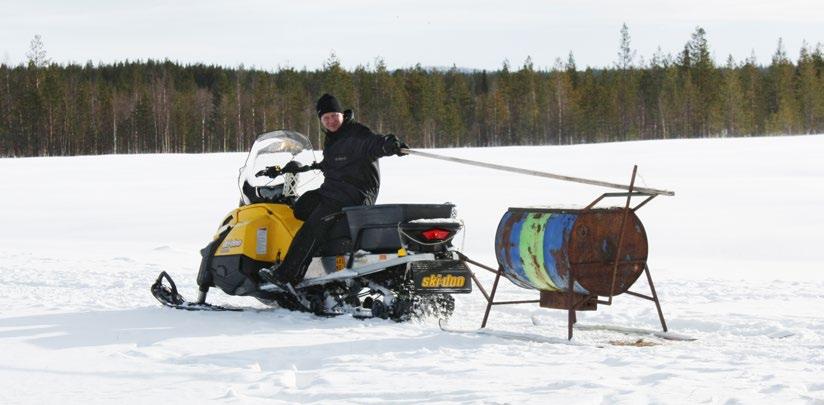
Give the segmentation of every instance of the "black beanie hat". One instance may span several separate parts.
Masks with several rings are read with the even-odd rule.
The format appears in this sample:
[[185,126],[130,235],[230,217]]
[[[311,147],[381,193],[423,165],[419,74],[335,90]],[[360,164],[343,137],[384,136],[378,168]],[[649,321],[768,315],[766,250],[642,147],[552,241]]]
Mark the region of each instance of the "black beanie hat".
[[337,98],[327,93],[324,93],[317,102],[316,107],[319,119],[324,113],[335,112],[343,112],[341,106]]

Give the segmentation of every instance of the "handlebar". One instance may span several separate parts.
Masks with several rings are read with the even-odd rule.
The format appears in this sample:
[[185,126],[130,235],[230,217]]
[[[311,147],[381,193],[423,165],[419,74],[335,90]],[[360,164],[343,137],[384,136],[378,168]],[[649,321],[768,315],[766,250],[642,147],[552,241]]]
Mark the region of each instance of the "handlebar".
[[264,169],[257,172],[255,176],[258,177],[266,176],[274,179],[279,176],[286,173],[295,174],[305,172],[311,170],[322,170],[318,162],[314,162],[310,165],[305,166],[295,161],[291,161],[283,167],[277,166],[269,166]]
[[275,165],[277,166],[269,166],[264,169],[257,172],[255,176],[260,177],[266,176],[265,177],[275,178],[282,174],[282,167]]

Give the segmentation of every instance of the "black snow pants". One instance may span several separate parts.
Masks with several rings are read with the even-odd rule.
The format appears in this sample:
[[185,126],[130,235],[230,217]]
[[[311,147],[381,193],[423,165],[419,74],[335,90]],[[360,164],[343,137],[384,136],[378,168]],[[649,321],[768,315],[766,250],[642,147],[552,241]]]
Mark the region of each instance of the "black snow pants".
[[296,218],[304,221],[303,225],[296,234],[288,250],[284,260],[277,269],[276,276],[280,281],[296,285],[302,281],[305,275],[313,256],[325,240],[328,233],[336,218],[334,214],[342,212],[342,203],[321,196],[313,190],[302,195],[295,204],[294,213]]

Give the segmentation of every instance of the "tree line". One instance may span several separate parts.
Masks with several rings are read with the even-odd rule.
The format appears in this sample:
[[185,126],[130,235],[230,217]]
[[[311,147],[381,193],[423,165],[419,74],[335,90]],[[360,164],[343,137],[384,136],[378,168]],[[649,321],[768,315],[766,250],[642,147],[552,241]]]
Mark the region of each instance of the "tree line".
[[11,157],[122,153],[197,153],[247,150],[257,134],[282,128],[306,133],[317,147],[323,140],[313,103],[323,92],[333,93],[356,112],[356,117],[377,132],[398,134],[413,147],[444,147],[566,144],[650,139],[824,133],[824,50],[819,42],[814,48],[805,43],[796,62],[789,59],[780,39],[769,65],[761,65],[752,57],[738,63],[730,56],[720,65],[712,58],[705,31],[699,26],[677,54],[664,54],[660,49],[648,60],[639,60],[631,46],[627,25],[621,28],[616,62],[611,67],[578,69],[572,53],[549,69],[537,69],[529,57],[519,68],[506,62],[496,71],[472,71],[415,67],[390,71],[379,58],[374,65],[345,70],[333,53],[319,70],[284,68],[274,71],[148,60],[102,64],[59,64],[49,62],[40,36],[32,41],[27,63],[15,66],[0,64],[0,156]]

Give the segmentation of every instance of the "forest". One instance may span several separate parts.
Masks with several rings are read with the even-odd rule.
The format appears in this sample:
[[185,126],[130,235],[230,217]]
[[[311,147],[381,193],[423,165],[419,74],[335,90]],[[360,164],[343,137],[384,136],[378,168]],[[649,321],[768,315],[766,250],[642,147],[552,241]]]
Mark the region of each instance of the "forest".
[[537,68],[529,57],[518,66],[505,61],[496,71],[419,66],[390,70],[381,59],[348,71],[333,52],[320,69],[281,67],[273,71],[251,68],[179,63],[168,60],[125,61],[113,63],[62,64],[50,62],[41,37],[32,39],[27,63],[14,66],[0,64],[0,157],[54,156],[139,153],[202,153],[246,150],[258,134],[277,129],[292,129],[308,135],[317,149],[324,137],[313,106],[321,93],[334,93],[345,107],[354,109],[356,118],[378,133],[395,133],[415,148],[566,144],[658,139],[824,133],[824,48],[803,43],[797,60],[791,60],[780,38],[769,64],[760,64],[753,56],[738,62],[731,55],[722,62],[714,61],[705,30],[698,26],[678,52],[668,53],[659,50],[650,58],[637,57],[626,24],[620,31],[615,63],[610,66],[578,68],[572,52],[549,68]]

